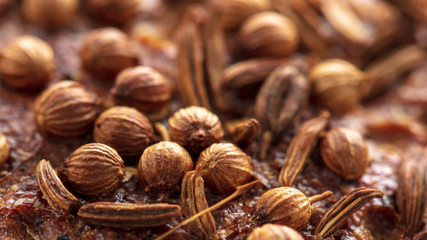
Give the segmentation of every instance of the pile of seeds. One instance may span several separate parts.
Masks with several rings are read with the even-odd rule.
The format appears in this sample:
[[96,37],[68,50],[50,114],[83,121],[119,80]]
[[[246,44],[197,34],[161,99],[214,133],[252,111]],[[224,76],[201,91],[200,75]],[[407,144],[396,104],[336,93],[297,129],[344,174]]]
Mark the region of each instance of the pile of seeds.
[[[394,236],[422,239],[426,231],[424,214],[426,206],[427,174],[425,107],[427,99],[421,90],[427,89],[427,83],[412,82],[402,84],[398,80],[427,69],[425,43],[427,5],[413,0],[404,5],[396,1],[373,0],[361,2],[356,0],[295,1],[275,0],[227,0],[185,1],[179,4],[172,1],[90,0],[83,4],[76,0],[24,1],[4,6],[21,12],[30,26],[46,32],[15,37],[2,48],[0,59],[2,91],[27,96],[34,101],[32,125],[43,140],[75,147],[54,168],[47,156],[32,155],[29,160],[38,163],[32,174],[38,185],[39,196],[55,214],[74,217],[91,227],[141,233],[150,239],[183,238],[176,230],[182,227],[187,234],[206,239],[264,239],[345,238],[349,235],[365,238],[388,235],[369,228],[359,232],[352,227],[373,220],[358,211],[368,205],[377,211],[392,209]],[[392,187],[372,180],[376,171],[385,171],[390,162],[379,146],[384,140],[375,136],[386,136],[397,141],[410,139],[410,146],[400,149],[398,162],[394,167]],[[73,53],[79,67],[64,61],[67,57],[45,37],[62,31],[81,33],[78,47]],[[175,14],[176,19],[170,19],[156,27],[169,33],[145,33],[155,21],[147,21],[139,11],[149,12],[150,8]],[[6,132],[0,135],[0,164],[10,165],[18,146]],[[144,199],[125,199],[122,187],[133,179],[137,182],[130,190],[143,193]],[[376,104],[392,107],[381,120],[367,109]],[[241,216],[227,223],[226,214],[217,211],[242,211]],[[70,30],[77,18],[101,23],[93,27],[87,23]],[[115,201],[105,201],[104,196],[118,196]],[[395,100],[383,104],[379,98]],[[393,149],[403,146],[398,142]],[[240,227],[238,220],[247,224]],[[313,168],[320,173],[310,173]]]

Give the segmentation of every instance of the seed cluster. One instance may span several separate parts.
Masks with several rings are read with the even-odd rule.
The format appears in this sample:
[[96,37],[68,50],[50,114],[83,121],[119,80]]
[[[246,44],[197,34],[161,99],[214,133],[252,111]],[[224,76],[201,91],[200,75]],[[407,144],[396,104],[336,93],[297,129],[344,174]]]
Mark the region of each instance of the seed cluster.
[[[404,21],[401,11],[414,21],[427,20],[426,14],[417,11],[418,1],[409,0],[410,8],[383,0],[374,0],[365,2],[332,0],[324,1],[243,0],[205,1],[184,7],[179,21],[174,24],[174,42],[163,40],[164,36],[150,38],[141,33],[149,29],[140,23],[142,5],[140,0],[89,0],[82,3],[76,0],[22,0],[21,7],[25,21],[44,31],[49,36],[68,28],[82,28],[78,14],[82,6],[94,24],[80,36],[75,56],[79,67],[63,75],[64,57],[52,39],[42,34],[20,36],[6,44],[0,55],[1,88],[19,94],[34,94],[34,125],[38,136],[47,142],[57,141],[66,145],[75,140],[80,144],[60,163],[54,164],[47,159],[40,160],[35,170],[35,177],[44,201],[56,213],[64,213],[96,226],[121,229],[162,227],[163,235],[150,237],[164,238],[183,225],[198,238],[219,239],[218,216],[211,213],[231,201],[249,215],[239,217],[250,223],[243,227],[234,222],[236,232],[230,233],[230,237],[255,239],[291,239],[343,237],[341,231],[348,231],[347,220],[374,198],[397,196],[395,202],[374,202],[375,206],[390,207],[402,221],[395,224],[402,230],[401,237],[411,238],[420,231],[425,221],[423,214],[427,206],[427,149],[421,146],[409,154],[396,173],[397,189],[379,189],[363,180],[376,172],[381,159],[371,143],[370,131],[400,131],[418,145],[425,145],[424,108],[427,104],[424,92],[406,88],[399,89],[399,99],[420,108],[402,108],[393,102],[392,109],[403,117],[406,112],[417,113],[417,119],[400,118],[391,124],[381,124],[367,117],[364,107],[398,84],[393,82],[427,61],[427,53],[424,48],[425,25],[419,24],[418,36],[400,41],[389,40],[406,33],[397,26]],[[16,144],[6,133],[0,135],[0,168],[13,160]],[[345,122],[350,114],[363,116],[358,124]],[[347,188],[338,189],[328,186],[328,180],[343,183]],[[164,10],[177,4],[166,0],[158,4]],[[381,17],[368,12],[365,4],[382,12]],[[176,61],[170,67],[164,61],[167,57]],[[319,174],[306,173],[312,169],[323,169]],[[313,203],[320,202],[324,211],[317,210]],[[410,42],[417,38],[415,43],[404,47],[399,44]],[[233,200],[243,194],[249,197],[244,200]],[[407,121],[417,121],[419,125],[409,126]],[[156,35],[166,35],[165,31],[156,31]],[[382,59],[379,54],[392,52]],[[161,59],[155,57],[160,51],[163,55]],[[229,224],[225,218],[220,224]]]

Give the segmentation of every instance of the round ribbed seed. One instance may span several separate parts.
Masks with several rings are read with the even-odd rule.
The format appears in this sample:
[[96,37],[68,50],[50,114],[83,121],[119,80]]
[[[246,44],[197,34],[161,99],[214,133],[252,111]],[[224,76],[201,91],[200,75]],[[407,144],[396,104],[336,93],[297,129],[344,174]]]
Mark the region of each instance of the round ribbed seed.
[[169,131],[171,140],[183,146],[187,149],[194,152],[199,152],[208,147],[212,144],[218,142],[222,139],[224,132],[218,117],[207,109],[202,107],[191,106],[177,111],[169,120]]
[[216,143],[207,148],[200,155],[197,164],[196,169],[201,172],[205,181],[209,188],[222,194],[229,194],[236,190],[236,187],[248,182],[252,176],[252,167],[251,158],[235,145],[230,143]]
[[97,142],[106,144],[112,147],[123,157],[127,157],[140,156],[144,150],[150,143],[154,137],[154,133],[150,121],[145,116],[135,109],[133,108],[121,106],[116,106],[105,110],[96,120],[93,135],[95,141]]
[[297,189],[289,187],[278,187],[270,190],[264,193],[257,202],[255,208],[255,216],[258,221],[265,223],[272,223],[286,225],[294,229],[299,230],[303,229],[307,224],[311,216],[311,204],[326,198],[332,195],[332,192],[328,191],[318,195],[313,196],[309,198],[303,193]]
[[124,172],[124,162],[114,149],[104,144],[98,143],[91,143],[82,146],[76,150],[68,157],[64,163],[62,172],[67,182],[73,190],[85,195],[95,195],[112,192],[119,186],[123,178]]
[[41,132],[45,134],[60,137],[77,137],[85,134],[92,129],[94,121],[100,110],[100,102],[95,94],[88,91],[84,86],[79,83],[71,81],[61,81],[46,89],[37,99],[35,105],[36,122]]

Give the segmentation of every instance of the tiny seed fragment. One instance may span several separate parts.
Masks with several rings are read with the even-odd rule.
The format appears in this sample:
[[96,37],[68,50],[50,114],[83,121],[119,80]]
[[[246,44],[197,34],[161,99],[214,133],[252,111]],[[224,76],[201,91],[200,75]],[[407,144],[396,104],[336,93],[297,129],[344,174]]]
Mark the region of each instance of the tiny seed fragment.
[[381,198],[384,194],[381,190],[368,188],[364,187],[360,187],[355,189],[344,196],[336,203],[332,207],[324,216],[321,220],[315,231],[315,235],[319,238],[323,239],[329,237],[335,233],[342,225],[346,220],[349,217],[357,211],[363,206],[370,200],[374,198]]
[[76,209],[79,205],[79,201],[73,194],[68,191],[62,183],[49,161],[42,159],[38,164],[36,170],[36,175],[38,184],[44,196],[51,208],[57,211],[63,211],[66,213]]
[[256,119],[253,118],[242,121],[236,122],[226,124],[226,127],[232,139],[233,143],[239,146],[246,146],[250,143],[251,143],[258,133],[260,128],[260,124],[259,123]]
[[270,141],[279,136],[291,126],[293,120],[299,112],[302,107],[308,100],[308,90],[309,86],[308,81],[299,68],[291,65],[284,65],[279,67],[272,73],[269,76],[262,86],[256,98],[255,107],[255,116],[259,121],[263,129],[264,134],[263,141],[260,152],[260,158],[263,159],[270,143]]
[[300,128],[296,134],[292,139],[287,151],[287,154],[284,161],[279,177],[279,183],[283,186],[292,186],[293,183],[296,177],[301,171],[305,163],[308,156],[315,144],[321,132],[323,132],[327,124],[331,114],[327,111],[322,111],[319,116],[308,121],[303,124]]
[[88,223],[96,225],[120,228],[122,228],[156,227],[168,223],[181,216],[181,208],[179,205],[162,203],[148,204],[118,203],[119,202],[97,202],[85,204],[78,210],[78,216]]

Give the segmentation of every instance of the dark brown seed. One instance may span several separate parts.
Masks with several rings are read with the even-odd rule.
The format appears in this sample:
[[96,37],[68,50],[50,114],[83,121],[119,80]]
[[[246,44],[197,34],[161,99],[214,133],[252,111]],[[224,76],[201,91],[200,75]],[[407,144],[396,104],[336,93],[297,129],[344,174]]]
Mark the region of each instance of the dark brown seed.
[[113,148],[123,157],[131,157],[140,156],[149,145],[154,137],[154,131],[150,122],[144,115],[134,108],[122,106],[114,106],[104,111],[96,120],[94,126],[93,137],[96,142],[105,144]]
[[260,152],[260,158],[263,159],[271,140],[275,139],[283,134],[285,130],[292,126],[292,122],[302,108],[306,103],[308,99],[308,93],[309,85],[307,79],[297,67],[288,65],[284,65],[279,67],[273,72],[269,76],[262,86],[256,98],[255,107],[255,113],[256,119],[260,122],[263,133],[263,141]]
[[146,191],[155,190],[164,190],[171,191],[179,190],[181,180],[188,171],[193,170],[193,162],[188,152],[183,147],[176,143],[172,142],[163,141],[156,144],[149,146],[143,153],[139,161],[138,168],[138,175],[140,182],[144,184]]
[[221,78],[226,64],[225,55],[227,55],[227,51],[221,18],[222,16],[215,7],[210,7],[208,12],[209,18],[203,30],[203,40],[205,44],[204,51],[205,49],[205,67],[207,80],[207,89],[209,98],[217,109],[225,112],[230,110],[231,106],[231,102],[229,97],[225,91],[221,87]]
[[119,73],[116,79],[113,87],[110,92],[113,97],[115,104],[122,105],[133,107],[146,114],[153,114],[167,111],[170,98],[172,94],[171,88],[166,78],[159,72],[148,66],[136,66],[138,67],[128,68]]
[[258,227],[254,229],[252,233],[248,236],[247,240],[265,240],[269,239],[280,240],[303,240],[304,238],[295,230],[290,227],[284,225],[274,224],[265,224],[261,227]]
[[252,165],[251,158],[239,148],[233,144],[229,143],[217,143],[213,144],[202,152],[199,157],[196,164],[196,170],[200,171],[207,185],[210,189],[225,195],[227,195],[235,191],[237,187],[250,181],[252,174]]
[[[205,209],[188,218],[168,231],[155,238],[155,240],[161,240],[167,237],[173,232],[182,226],[192,223],[197,220],[202,216],[206,214],[209,214],[235,198],[245,193],[255,186],[260,180],[255,180],[248,183],[237,187],[235,192],[227,197],[208,208]],[[189,175],[186,180],[195,181],[190,179],[194,177],[194,171],[188,173]],[[213,234],[207,239],[216,239],[219,237],[215,234]],[[203,179],[199,177],[199,184],[202,184]],[[188,187],[193,183],[185,183]],[[196,232],[200,232],[196,226],[195,228]],[[201,190],[203,188],[198,188]],[[186,192],[189,189],[187,188]]]
[[331,196],[333,192],[327,191],[318,195],[313,196],[309,198],[303,193],[297,189],[289,187],[278,187],[270,190],[264,193],[257,202],[255,206],[255,218],[262,223],[273,223],[285,225],[298,230],[302,229],[307,225],[311,215],[311,204]]
[[75,191],[85,195],[95,195],[112,192],[121,184],[124,174],[124,162],[115,150],[107,145],[99,143],[91,143],[82,146],[69,155],[63,164],[62,169],[62,174],[70,187]]
[[285,63],[286,59],[279,59],[262,58],[258,59],[252,59],[236,63],[226,68],[223,73],[221,81],[222,88],[229,90],[233,90],[243,94],[247,94],[252,97],[267,78],[274,69],[281,65]]
[[222,139],[224,132],[219,119],[215,114],[202,107],[191,106],[186,108],[181,109],[175,113],[172,117],[169,118],[169,132],[171,140],[181,145],[187,149],[194,152],[199,152],[208,147],[212,144],[218,142]]
[[90,32],[85,37],[80,52],[80,56],[82,60],[83,67],[94,76],[107,80],[113,80],[118,73],[124,69],[135,66],[138,62],[138,58],[130,40],[124,32],[116,28],[109,27],[107,28],[99,28]]
[[367,66],[365,73],[369,81],[366,86],[362,88],[362,93],[363,97],[368,98],[374,96],[382,91],[388,87],[397,79],[406,73],[416,68],[424,63],[427,58],[427,54],[424,48],[418,45],[409,45],[395,50],[386,56],[374,62]]
[[58,137],[68,137],[68,138],[81,136],[90,131],[93,127],[93,123],[101,109],[101,104],[97,96],[93,93],[89,91],[80,83],[72,81],[61,81],[51,86],[42,92],[40,96],[36,99],[35,106],[35,110],[36,122],[41,132],[48,135],[52,135]]
[[85,1],[87,8],[92,14],[100,19],[113,23],[118,24],[123,24],[135,17],[141,8],[140,4],[142,3],[138,0],[107,0],[109,1],[101,0],[89,0]]
[[340,127],[331,129],[327,132],[325,137],[322,142],[321,147],[321,156],[327,167],[340,176],[345,179],[358,179],[363,176],[370,161],[367,144],[361,134],[355,130],[343,127]]
[[120,228],[154,227],[166,224],[181,216],[181,208],[179,205],[162,203],[148,204],[118,203],[119,202],[97,202],[85,204],[78,210],[78,216],[88,223],[96,225]]
[[240,44],[243,52],[249,56],[262,57],[285,57],[290,55],[297,49],[299,42],[299,33],[297,28],[293,22],[285,16],[273,11],[266,11],[257,13],[246,19],[238,33],[239,44]]
[[12,41],[3,47],[0,57],[0,72],[2,75],[2,84],[14,89],[30,91],[38,90],[44,87],[51,79],[51,75],[53,71],[55,63],[53,48],[47,43],[40,39],[33,36],[26,35],[18,38]]
[[10,153],[10,149],[9,145],[5,136],[0,132],[0,167],[2,167],[6,162],[9,157]]

